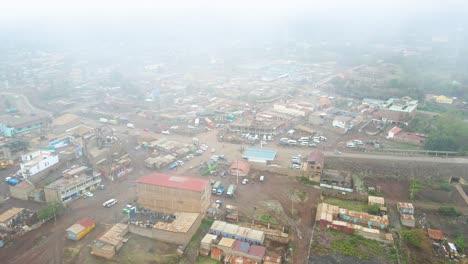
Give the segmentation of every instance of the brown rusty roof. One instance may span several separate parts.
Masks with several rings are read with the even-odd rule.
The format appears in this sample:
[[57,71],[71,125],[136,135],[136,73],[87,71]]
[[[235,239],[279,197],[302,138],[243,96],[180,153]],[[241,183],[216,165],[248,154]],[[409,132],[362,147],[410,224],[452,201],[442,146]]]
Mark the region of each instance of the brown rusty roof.
[[324,153],[317,149],[310,153],[308,158],[307,161],[310,162],[314,161],[314,162],[319,164],[323,166],[324,162]]

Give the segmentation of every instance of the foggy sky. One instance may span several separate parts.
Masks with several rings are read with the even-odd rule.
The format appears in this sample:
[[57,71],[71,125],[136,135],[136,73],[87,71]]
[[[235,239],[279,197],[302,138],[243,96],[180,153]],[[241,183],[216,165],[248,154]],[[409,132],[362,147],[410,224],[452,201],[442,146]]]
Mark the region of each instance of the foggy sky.
[[20,39],[34,41],[66,41],[78,44],[97,39],[117,40],[122,39],[129,41],[150,39],[159,40],[174,38],[190,41],[203,41],[207,42],[219,40],[233,41],[239,38],[247,39],[253,42],[270,38],[309,38],[332,39],[347,41],[353,38],[362,42],[376,38],[419,34],[427,39],[432,35],[452,35],[457,28],[463,28],[462,33],[467,34],[468,16],[468,1],[450,0],[342,0],[305,1],[297,0],[288,1],[248,0],[195,0],[191,1],[173,0],[162,1],[158,0],[85,0],[75,1],[53,0],[19,0],[17,1],[0,1],[0,39]]

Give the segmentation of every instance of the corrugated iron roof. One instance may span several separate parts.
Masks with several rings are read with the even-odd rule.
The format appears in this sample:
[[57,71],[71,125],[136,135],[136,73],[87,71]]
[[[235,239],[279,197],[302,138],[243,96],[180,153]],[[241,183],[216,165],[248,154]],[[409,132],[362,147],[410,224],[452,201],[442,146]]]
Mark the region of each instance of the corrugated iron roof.
[[19,213],[25,209],[23,208],[19,208],[13,207],[8,210],[0,215],[0,223],[1,223],[5,222]]
[[171,175],[156,173],[141,177],[137,179],[137,183],[141,183],[153,185],[169,187],[172,188],[189,190],[196,191],[201,191],[205,189],[208,184],[209,186],[209,181],[204,179],[187,177],[176,175]]
[[315,150],[309,154],[307,161],[310,162],[314,162],[322,165],[323,167],[324,161],[324,153],[317,149]]
[[80,224],[77,224],[77,223],[73,225],[66,230],[67,232],[71,232],[75,234],[77,234],[82,231],[82,230],[86,228]]
[[258,256],[263,258],[266,252],[266,248],[262,246],[256,245],[251,245],[248,252],[251,255]]
[[402,129],[397,126],[395,126],[387,133],[393,133],[395,135],[402,131]]
[[87,227],[95,224],[95,220],[89,217],[85,217],[85,218],[79,220],[75,223],[82,225],[83,227]]
[[236,240],[231,238],[227,238],[223,237],[219,242],[218,245],[221,246],[225,247],[232,248],[236,241]]
[[438,240],[443,240],[444,238],[444,236],[441,230],[433,229],[428,228],[428,234],[431,239]]
[[243,171],[246,173],[248,173],[250,169],[250,164],[248,162],[242,161],[236,161],[231,164],[230,169],[231,170],[235,169]]
[[242,242],[238,240],[235,240],[233,247],[233,250],[245,252],[245,253],[249,252],[250,244],[246,242]]

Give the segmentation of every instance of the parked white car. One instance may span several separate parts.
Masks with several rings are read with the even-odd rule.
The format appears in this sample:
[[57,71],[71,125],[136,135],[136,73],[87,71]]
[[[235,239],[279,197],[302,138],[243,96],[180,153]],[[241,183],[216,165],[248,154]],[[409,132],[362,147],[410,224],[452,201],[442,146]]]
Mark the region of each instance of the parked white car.
[[165,130],[161,131],[161,134],[170,135],[171,134],[169,130]]

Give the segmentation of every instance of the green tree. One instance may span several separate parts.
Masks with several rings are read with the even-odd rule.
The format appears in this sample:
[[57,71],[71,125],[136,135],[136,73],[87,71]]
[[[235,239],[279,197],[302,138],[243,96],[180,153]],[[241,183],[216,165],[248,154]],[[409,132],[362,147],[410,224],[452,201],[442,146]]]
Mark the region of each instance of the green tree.
[[465,248],[465,245],[464,238],[463,234],[459,234],[456,238],[455,240],[455,244],[460,254],[462,254]]
[[48,203],[38,211],[37,215],[40,220],[44,220],[49,219],[53,217],[59,216],[64,210],[63,204],[58,202],[50,202],[52,203]]
[[450,112],[439,116],[426,141],[424,147],[429,150],[454,151],[468,151],[468,124],[464,122],[458,114]]
[[378,215],[380,211],[380,206],[376,204],[374,205],[372,205],[367,208],[367,211],[369,214]]

